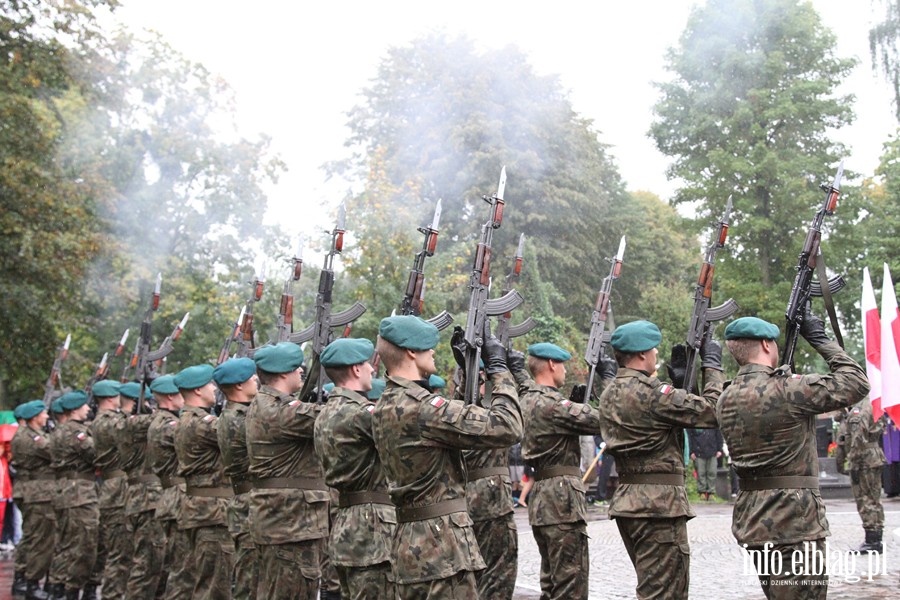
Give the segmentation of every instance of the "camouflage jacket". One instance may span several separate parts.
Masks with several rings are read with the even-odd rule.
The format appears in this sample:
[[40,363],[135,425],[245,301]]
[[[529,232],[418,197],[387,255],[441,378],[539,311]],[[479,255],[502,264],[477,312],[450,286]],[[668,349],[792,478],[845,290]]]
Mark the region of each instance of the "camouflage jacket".
[[154,415],[146,414],[140,415],[131,415],[120,421],[116,436],[123,468],[128,476],[128,485],[126,493],[126,515],[133,515],[156,508],[162,489],[158,478],[148,480],[148,476],[155,476],[149,463],[147,451],[148,441],[148,430]]
[[[728,446],[733,465],[741,479],[780,476],[818,476],[819,471],[816,447],[816,416],[859,402],[869,390],[865,371],[834,341],[819,347],[818,351],[828,363],[831,374],[793,375],[788,367],[773,368],[757,364],[744,365],[719,399],[717,410],[719,425]],[[824,505],[818,488],[741,491],[735,503],[732,532],[739,543],[760,544],[767,542],[786,544],[822,538],[829,534]]]
[[166,487],[165,480],[179,475],[178,459],[175,450],[175,436],[179,423],[178,414],[166,409],[159,409],[153,415],[147,430],[147,451],[146,461],[150,471],[159,477],[163,482],[164,488],[157,503],[155,517],[160,520],[173,520],[177,519],[184,493],[184,484],[174,485]]
[[[337,386],[329,394],[327,402],[315,422],[314,437],[316,452],[322,461],[327,485],[343,494],[355,492],[375,492],[388,493],[388,486],[380,458],[376,450],[372,430],[372,415],[375,403],[356,392]],[[390,560],[390,549],[396,526],[394,505],[378,503],[363,503],[338,509],[332,524],[330,554],[332,561],[337,565],[349,567],[361,567],[379,564]]]
[[[465,500],[466,473],[461,454],[462,449],[507,448],[518,441],[522,434],[522,416],[514,381],[508,372],[492,375],[493,390],[490,408],[485,408],[438,396],[410,380],[388,376],[386,389],[377,403],[372,417],[375,443],[387,475],[394,504],[404,509],[427,506],[450,500]],[[442,579],[464,570],[472,571],[485,568],[472,528],[472,521],[467,512],[455,512],[444,516],[398,524],[392,564],[397,583],[404,584]]]
[[873,421],[872,405],[868,398],[865,398],[850,409],[842,424],[846,429],[844,444],[847,459],[851,470],[867,468],[877,468],[886,464],[882,441],[884,429],[884,419],[883,415],[878,421]]
[[126,497],[127,479],[124,474],[116,438],[116,431],[124,419],[124,415],[116,410],[100,410],[89,427],[94,441],[95,457],[94,465],[100,474],[99,497],[99,506],[101,510],[115,509],[124,510]]
[[724,374],[717,369],[703,369],[704,381],[703,395],[694,395],[634,369],[620,368],[615,379],[609,383],[599,399],[602,436],[606,444],[606,453],[614,456],[620,482],[610,504],[609,517],[652,518],[695,517],[689,503],[684,485],[671,485],[655,483],[622,483],[622,474],[666,474],[684,477],[684,428],[713,428],[717,426],[715,407],[724,385]]
[[18,428],[11,441],[12,463],[17,471],[15,484],[24,502],[29,503],[48,502],[52,500],[56,492],[55,474],[51,467],[51,458],[49,440],[48,436],[41,431],[35,430],[25,425]]
[[[522,441],[522,455],[525,463],[534,468],[539,477],[542,470],[555,467],[572,467],[579,471],[581,460],[580,435],[598,434],[600,430],[600,419],[598,410],[587,404],[574,403],[562,396],[556,388],[537,384],[521,372],[517,376],[525,423],[525,434]],[[528,505],[529,521],[532,526],[542,526],[586,521],[586,513],[584,488],[580,476],[562,475],[536,481],[529,497]]]
[[225,511],[230,499],[224,497],[211,497],[191,494],[191,488],[226,488],[231,491],[230,479],[225,475],[218,443],[217,428],[217,417],[203,407],[185,406],[181,413],[175,435],[175,451],[178,458],[180,475],[185,478],[187,494],[184,498],[178,520],[178,529],[187,529],[219,525],[225,526]]
[[245,404],[227,401],[223,411],[219,417],[217,437],[225,471],[233,484],[249,481],[249,456],[247,451],[245,421],[250,404]]
[[321,405],[301,401],[293,395],[282,395],[274,388],[263,384],[249,409],[245,422],[249,460],[249,474],[253,481],[274,478],[303,478],[309,480],[319,480],[322,489],[304,489],[299,486],[279,489],[256,488],[250,492],[251,533],[256,544],[271,545],[328,537],[329,492],[325,488],[322,464],[315,452],[313,439],[315,420],[321,409]]
[[53,468],[58,480],[57,496],[53,506],[61,508],[75,507],[98,502],[97,486],[94,476],[95,471],[94,466],[95,457],[94,442],[87,424],[70,419],[58,427],[50,439],[50,448]]

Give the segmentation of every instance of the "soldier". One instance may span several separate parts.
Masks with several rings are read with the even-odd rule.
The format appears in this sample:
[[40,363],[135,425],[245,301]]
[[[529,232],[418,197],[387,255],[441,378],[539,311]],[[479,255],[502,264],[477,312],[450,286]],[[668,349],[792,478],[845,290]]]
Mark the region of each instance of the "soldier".
[[395,512],[389,496],[387,482],[372,434],[372,413],[376,404],[366,396],[372,389],[374,367],[369,362],[374,353],[374,345],[366,339],[340,338],[330,343],[321,354],[320,362],[335,385],[324,408],[316,420],[314,432],[316,452],[322,461],[327,485],[340,493],[339,508],[335,515],[330,534],[330,554],[341,584],[341,597],[351,600],[362,600],[368,598],[393,598],[395,594],[391,573],[390,548],[396,524]]
[[88,397],[81,389],[60,396],[60,405],[64,409],[66,418],[50,441],[53,468],[59,483],[58,499],[62,517],[57,524],[58,541],[56,551],[61,567],[60,579],[65,591],[65,600],[78,600],[82,588],[88,584],[96,558],[99,530],[99,518],[98,497],[94,471],[95,449],[91,432],[85,421],[89,412]]
[[845,460],[850,466],[849,471],[851,486],[865,534],[865,541],[857,551],[861,552],[883,552],[882,538],[884,523],[884,513],[881,501],[883,468],[886,463],[882,442],[884,430],[884,415],[876,421],[873,417],[871,401],[867,398],[852,407],[846,415],[843,410],[838,413],[841,423],[835,458],[839,472],[846,473]]
[[[523,459],[535,470],[534,483],[528,504],[529,520],[541,557],[541,579],[542,597],[550,599],[587,599],[589,567],[586,521],[585,489],[582,482],[580,436],[600,432],[600,418],[597,410],[586,403],[576,403],[562,396],[559,391],[566,378],[566,362],[572,358],[570,353],[553,343],[537,343],[528,347],[528,368],[534,380],[525,372],[525,359],[521,353],[511,353],[509,364],[518,383],[525,421],[525,434],[522,441]],[[608,363],[601,363],[601,379],[615,376]]]
[[159,586],[165,590],[164,599],[169,600],[190,599],[194,586],[194,572],[189,561],[189,531],[177,528],[177,519],[184,501],[185,491],[184,479],[178,475],[179,469],[175,446],[175,436],[179,423],[179,416],[184,400],[175,384],[173,375],[164,375],[155,379],[150,387],[158,408],[152,419],[147,432],[147,462],[153,473],[159,477],[162,490],[154,515],[164,534],[164,548],[163,569]]
[[49,596],[40,586],[40,582],[47,574],[53,553],[56,521],[52,501],[55,490],[55,476],[51,468],[51,458],[48,438],[43,431],[48,419],[48,411],[41,400],[32,400],[21,405],[16,409],[25,424],[18,429],[11,442],[13,461],[17,471],[16,485],[22,495],[22,513],[23,517],[22,540],[17,548],[17,561],[21,547],[26,561],[22,576],[26,583],[25,593],[28,600],[46,600]]
[[636,321],[616,328],[610,341],[619,368],[615,378],[602,393],[599,405],[602,435],[606,444],[606,452],[614,457],[619,475],[619,484],[610,503],[609,516],[615,520],[637,575],[637,598],[688,598],[690,557],[686,521],[695,516],[688,500],[684,485],[684,428],[716,428],[715,404],[724,385],[721,363],[721,346],[707,337],[699,350],[704,380],[703,396],[695,395],[662,382],[656,377],[658,350],[662,337],[658,326],[648,321]]
[[218,422],[217,435],[225,472],[229,476],[234,493],[226,511],[226,522],[235,546],[233,599],[240,600],[256,598],[259,574],[258,552],[250,533],[250,515],[249,502],[252,486],[249,476],[249,458],[247,450],[245,422],[247,411],[259,388],[256,366],[252,359],[245,357],[227,360],[216,367],[212,376],[227,400]]
[[178,519],[178,529],[189,531],[190,549],[187,560],[194,572],[195,584],[190,598],[197,600],[230,599],[234,556],[234,545],[225,523],[225,513],[233,492],[230,481],[224,471],[217,433],[217,417],[209,412],[215,402],[215,386],[212,380],[214,368],[210,365],[196,365],[183,370],[175,376],[174,383],[184,399],[184,405],[175,434],[175,451],[178,458],[179,471],[185,479],[186,493]]
[[[55,527],[50,552],[51,558],[46,587],[51,600],[65,600],[65,589],[63,579],[63,571],[65,567],[64,556],[57,551],[60,542],[59,537],[59,529],[63,521],[65,509],[63,508],[60,491],[65,484],[64,480],[57,480],[54,472],[54,477],[52,497],[52,503],[55,520]],[[48,448],[53,448],[54,440],[60,436],[60,428],[67,420],[66,412],[61,405],[62,395],[51,402],[50,414],[53,422],[55,424],[47,438],[48,442]]]
[[[14,557],[14,576],[11,591],[14,596],[24,595],[27,591],[27,583],[25,577],[25,571],[27,563],[26,557],[30,541],[23,535],[15,548]],[[24,522],[24,492],[28,487],[28,470],[16,467],[15,456],[11,454],[10,461],[10,471],[13,485],[12,490],[12,499]],[[26,435],[27,425],[21,414],[21,409],[26,403],[17,406],[12,413],[18,426],[13,438],[17,435]]]
[[[819,490],[815,416],[851,405],[861,400],[869,390],[865,371],[826,335],[823,321],[806,310],[799,332],[828,363],[831,370],[829,375],[792,375],[788,366],[778,367],[779,353],[776,342],[780,332],[775,325],[754,317],[735,319],[725,330],[726,345],[740,368],[731,384],[720,397],[717,408],[718,421],[740,480],[740,490],[734,506],[732,531],[739,544],[751,552],[762,588],[767,598],[782,598],[789,591],[795,598],[800,587],[804,598],[826,598],[828,577],[812,568],[803,574],[790,567],[795,550],[811,552],[810,547],[824,552],[824,539],[829,533],[824,504]],[[772,568],[780,559],[782,567]],[[799,565],[806,570],[813,565]]]
[[257,597],[272,600],[296,598],[314,600],[317,596],[324,542],[328,534],[329,493],[325,483],[321,462],[316,455],[313,445],[313,432],[316,417],[321,409],[320,405],[301,401],[294,395],[301,389],[303,380],[302,369],[303,353],[296,344],[286,342],[260,348],[254,356],[261,387],[247,414],[246,431],[250,465],[250,476],[254,483],[250,499],[251,533],[259,552],[260,568]]
[[390,485],[398,523],[391,559],[398,595],[402,599],[429,598],[478,598],[475,571],[485,568],[466,507],[465,470],[459,449],[507,448],[522,437],[522,417],[514,381],[506,366],[506,350],[495,337],[489,338],[482,349],[485,371],[493,386],[487,408],[431,394],[426,387],[428,378],[435,370],[433,350],[439,339],[438,329],[416,316],[394,316],[380,322],[377,350],[388,372],[386,389],[377,403],[373,415],[374,440]]
[[102,597],[106,600],[124,598],[131,558],[132,546],[131,539],[126,530],[125,515],[125,504],[127,484],[127,476],[122,467],[117,441],[117,430],[125,419],[120,410],[119,383],[109,380],[95,382],[92,393],[97,403],[97,413],[90,427],[96,455],[94,466],[100,472],[99,500],[98,505],[102,518],[100,522],[100,546],[106,550],[102,579]]
[[[123,412],[126,416],[120,423],[117,433],[117,442],[122,462],[122,468],[126,471],[128,480],[125,511],[127,534],[132,544],[132,552],[126,588],[128,600],[153,599],[159,589],[164,555],[165,537],[161,523],[153,516],[162,490],[160,479],[152,472],[147,458],[148,432],[153,416],[148,409],[149,405],[145,400],[141,414],[132,414],[141,393],[141,384],[135,381],[121,385],[120,392]],[[144,397],[148,398],[151,392],[145,386]]]

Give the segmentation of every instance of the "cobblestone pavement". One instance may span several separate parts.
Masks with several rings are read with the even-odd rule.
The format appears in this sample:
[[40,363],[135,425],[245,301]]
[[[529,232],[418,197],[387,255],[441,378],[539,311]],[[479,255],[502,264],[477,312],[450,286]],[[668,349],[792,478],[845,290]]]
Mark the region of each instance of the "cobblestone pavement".
[[[693,505],[698,516],[687,523],[691,549],[690,597],[695,600],[741,599],[752,600],[764,599],[752,563],[737,544],[730,531],[732,504],[712,502]],[[636,577],[614,522],[607,519],[605,510],[591,507],[589,511],[588,533],[590,538],[590,600],[634,598]],[[830,577],[828,597],[833,600],[898,598],[900,583],[900,498],[884,499],[886,523],[884,539],[886,547],[886,575],[875,575],[870,582],[864,575],[859,582],[847,581],[845,576]],[[516,518],[519,534],[519,555],[516,600],[534,600],[539,598],[540,559],[524,509],[517,509]],[[860,520],[852,500],[826,500],[827,514],[832,535],[827,539],[832,551],[839,551],[841,557],[848,557],[847,551],[860,545],[864,536]],[[871,570],[864,559],[857,559],[852,572],[856,575]]]

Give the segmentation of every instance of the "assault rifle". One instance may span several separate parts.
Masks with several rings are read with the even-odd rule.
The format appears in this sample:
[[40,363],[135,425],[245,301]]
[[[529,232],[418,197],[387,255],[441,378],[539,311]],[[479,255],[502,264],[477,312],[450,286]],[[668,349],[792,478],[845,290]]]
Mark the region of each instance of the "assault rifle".
[[223,344],[217,359],[217,364],[223,363],[230,357],[233,345],[237,342],[238,346],[236,357],[250,356],[255,345],[255,331],[253,327],[253,305],[260,300],[264,290],[265,282],[265,269],[263,265],[256,274],[252,283],[253,293],[241,310],[240,314],[230,334]]
[[506,180],[505,167],[502,167],[497,193],[493,197],[482,196],[483,200],[492,206],[490,218],[484,223],[480,240],[477,246],[469,287],[471,291],[464,337],[466,343],[465,358],[465,372],[466,376],[465,399],[467,403],[477,404],[479,399],[479,368],[481,349],[485,341],[484,336],[485,324],[488,317],[502,315],[513,310],[525,300],[513,289],[497,299],[489,299],[490,271],[493,231],[501,226],[505,202],[503,198]]
[[341,312],[332,314],[332,296],[334,281],[333,263],[335,255],[342,253],[346,216],[345,207],[341,203],[335,228],[331,233],[332,238],[330,250],[326,257],[320,276],[316,300],[316,315],[315,322],[304,330],[290,336],[289,341],[296,343],[311,340],[314,355],[309,374],[305,380],[300,397],[305,398],[315,389],[316,402],[322,402],[324,393],[323,388],[325,381],[324,369],[319,362],[319,356],[327,344],[331,341],[332,327],[344,326],[356,320],[366,311],[366,307],[357,301],[349,308]]
[[303,261],[302,256],[304,241],[303,237],[300,237],[296,253],[292,261],[291,275],[285,281],[283,288],[280,305],[275,339],[275,343],[288,341],[293,331],[293,283],[301,278]]
[[589,370],[585,388],[586,401],[589,401],[593,392],[593,384],[597,368],[603,355],[610,338],[606,331],[606,324],[609,316],[610,302],[610,297],[613,281],[619,277],[623,260],[626,243],[625,237],[622,235],[617,253],[614,257],[607,259],[611,264],[609,274],[603,279],[591,318],[591,327],[585,353],[585,359],[589,366]]
[[683,385],[686,390],[693,391],[698,375],[697,360],[704,338],[708,335],[711,323],[723,320],[734,314],[739,308],[738,304],[730,298],[716,307],[710,307],[713,278],[715,267],[715,257],[717,250],[724,247],[727,237],[733,197],[729,196],[723,216],[718,223],[716,235],[707,249],[695,289],[693,310],[686,340],[685,351],[686,366]]
[[45,384],[45,388],[43,398],[44,405],[49,409],[53,393],[60,381],[60,376],[62,363],[67,359],[71,340],[71,334],[68,334],[63,344],[57,349],[57,353],[52,366],[50,374]]
[[[431,226],[416,228],[424,235],[423,248],[416,254],[413,267],[410,271],[405,293],[400,305],[400,314],[420,316],[424,304],[425,282],[424,269],[425,259],[434,255],[436,249],[441,213],[441,200],[439,199],[436,206]],[[445,310],[426,321],[434,325],[440,330],[443,330],[452,323],[453,317]]]
[[[522,336],[529,332],[538,325],[530,316],[518,325],[510,325],[511,311],[499,316],[497,320],[498,322],[495,333],[505,348],[509,349],[511,345],[510,339]],[[505,284],[501,296],[509,293],[513,288],[513,284],[518,281],[523,265],[523,257],[525,236],[523,232],[520,236],[516,252],[513,261],[513,265],[505,280]]]
[[[825,192],[824,202],[815,214],[809,227],[805,241],[799,256],[797,271],[786,310],[785,344],[781,363],[794,367],[794,356],[804,309],[813,297],[823,296],[837,340],[843,346],[831,295],[841,290],[846,284],[843,278],[839,275],[832,278],[827,277],[820,247],[824,217],[834,214],[840,194],[840,186],[843,175],[843,160],[831,185],[823,184],[819,187]],[[812,281],[813,271],[817,272],[819,282]]]

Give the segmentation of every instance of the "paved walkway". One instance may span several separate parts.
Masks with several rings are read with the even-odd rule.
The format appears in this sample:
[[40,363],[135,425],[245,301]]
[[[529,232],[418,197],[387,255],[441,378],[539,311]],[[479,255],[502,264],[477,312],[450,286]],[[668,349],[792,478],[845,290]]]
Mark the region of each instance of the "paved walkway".
[[[687,522],[691,551],[690,597],[694,600],[746,599],[764,599],[752,564],[734,540],[730,530],[732,505],[725,503],[699,503],[694,506],[697,517]],[[635,574],[614,522],[607,519],[605,509],[589,508],[592,521],[587,524],[590,541],[590,600],[622,599],[634,598]],[[885,542],[887,575],[875,575],[870,582],[865,576],[859,581],[846,581],[845,577],[831,577],[828,596],[831,600],[898,598],[900,588],[900,498],[883,499],[886,516]],[[528,524],[525,509],[517,509],[516,517],[519,533],[519,555],[516,600],[534,600],[539,598],[540,558]],[[837,550],[847,557],[846,551],[860,546],[864,536],[860,520],[852,500],[826,500],[827,514],[832,534],[828,539],[832,551]],[[866,560],[858,559],[853,569],[855,575],[868,571]]]

